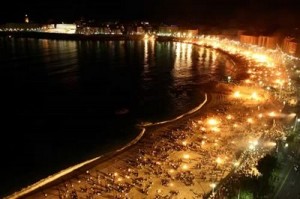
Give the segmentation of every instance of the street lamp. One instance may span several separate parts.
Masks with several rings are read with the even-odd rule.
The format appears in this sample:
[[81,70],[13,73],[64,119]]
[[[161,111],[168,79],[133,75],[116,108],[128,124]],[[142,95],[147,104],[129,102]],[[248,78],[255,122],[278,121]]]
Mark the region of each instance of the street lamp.
[[232,78],[230,77],[232,76],[228,76],[227,79],[228,82],[230,82]]
[[298,116],[296,114],[295,121],[293,131],[294,132],[295,132],[297,127],[297,123],[300,122],[300,118],[296,117]]
[[214,197],[215,193],[214,190],[216,186],[216,183],[211,183],[210,186],[212,189],[212,194]]

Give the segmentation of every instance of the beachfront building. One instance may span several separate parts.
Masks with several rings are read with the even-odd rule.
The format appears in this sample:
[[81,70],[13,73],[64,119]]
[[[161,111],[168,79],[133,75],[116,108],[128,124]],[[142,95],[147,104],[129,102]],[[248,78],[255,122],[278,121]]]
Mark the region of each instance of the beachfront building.
[[240,42],[248,44],[256,45],[267,48],[271,49],[275,49],[278,45],[279,41],[279,37],[275,35],[263,35],[251,34],[243,33],[239,35],[239,38]]
[[105,35],[113,33],[112,32],[111,28],[110,28],[106,26],[96,27],[89,26],[87,27],[78,28],[77,31],[78,34],[93,35],[97,34],[101,34]]
[[238,36],[240,37],[239,38],[240,42],[254,45],[257,45],[258,41],[258,37],[254,35],[242,34]]
[[186,29],[180,28],[179,30],[173,33],[173,36],[178,37],[182,37],[193,38],[197,36],[198,34],[198,29]]
[[0,25],[0,30],[3,31],[15,32],[26,31],[41,31],[43,26],[44,25],[32,23],[5,23],[7,24]]
[[25,14],[25,18],[24,19],[25,23],[29,23],[29,18],[27,14]]
[[39,32],[58,33],[63,33],[74,34],[76,31],[76,25],[74,24],[44,24],[26,23],[7,23],[3,25],[0,25],[0,31],[15,32]]
[[261,35],[259,36],[258,37],[258,45],[261,46],[272,49],[275,49],[276,48],[279,41],[279,38],[277,36],[271,35]]
[[287,53],[291,55],[293,55],[300,56],[300,49],[299,42],[296,38],[292,37],[285,37],[283,41],[282,50]]
[[45,31],[45,32],[54,33],[58,33],[71,34],[75,34],[76,30],[76,25],[74,24],[57,24],[53,27],[55,28],[50,28],[46,30]]
[[164,26],[160,26],[158,29],[158,35],[161,36],[171,36],[178,31],[179,27],[178,29],[178,26],[172,25],[171,26],[163,25]]

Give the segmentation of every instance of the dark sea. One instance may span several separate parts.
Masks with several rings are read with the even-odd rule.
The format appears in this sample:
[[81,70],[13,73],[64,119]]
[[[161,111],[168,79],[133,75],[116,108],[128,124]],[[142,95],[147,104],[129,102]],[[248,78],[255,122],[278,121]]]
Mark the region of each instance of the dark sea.
[[131,141],[139,133],[136,124],[143,122],[155,122],[168,119],[184,113],[199,105],[204,100],[204,92],[209,92],[213,89],[216,82],[226,80],[228,75],[233,76],[234,67],[229,58],[221,53],[212,49],[185,44],[169,42],[141,41],[72,41],[37,39],[6,38],[0,38],[0,71],[2,82],[1,99],[1,133],[0,154],[1,162],[0,179],[1,183],[0,196],[7,195],[54,173],[80,162],[97,156],[120,147]]

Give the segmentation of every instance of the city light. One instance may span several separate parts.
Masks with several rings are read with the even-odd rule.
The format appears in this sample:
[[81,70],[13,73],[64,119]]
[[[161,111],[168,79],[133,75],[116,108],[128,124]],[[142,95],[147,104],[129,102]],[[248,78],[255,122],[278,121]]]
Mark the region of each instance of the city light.
[[189,159],[190,157],[190,155],[188,154],[184,154],[183,157],[185,159]]
[[270,118],[271,117],[275,117],[276,115],[277,114],[273,111],[269,113]]
[[225,117],[229,120],[233,119],[232,115],[228,115]]
[[216,160],[217,165],[218,164],[221,164],[225,161],[221,158],[219,156]]
[[211,183],[210,186],[211,188],[215,188],[216,187],[216,183]]
[[183,170],[188,170],[189,168],[190,167],[186,164],[183,164],[182,167]]
[[251,98],[255,100],[259,100],[259,98],[256,92],[254,92],[251,94]]
[[288,143],[285,143],[284,147],[286,148],[290,145]]
[[217,125],[219,123],[216,119],[212,118],[207,120],[209,121],[207,123],[212,126]]
[[276,142],[272,142],[270,141],[266,143],[266,146],[273,147],[275,147],[277,145]]
[[253,118],[247,118],[247,122],[251,124],[254,123],[254,122]]
[[216,127],[211,127],[211,129],[209,129],[213,132],[220,132],[220,128]]
[[216,195],[215,194],[216,183],[211,183],[210,186],[212,189],[212,196]]
[[240,98],[241,96],[239,91],[235,91],[237,92],[234,92],[234,97],[236,98]]
[[238,167],[240,164],[240,162],[236,161],[232,164],[236,167]]

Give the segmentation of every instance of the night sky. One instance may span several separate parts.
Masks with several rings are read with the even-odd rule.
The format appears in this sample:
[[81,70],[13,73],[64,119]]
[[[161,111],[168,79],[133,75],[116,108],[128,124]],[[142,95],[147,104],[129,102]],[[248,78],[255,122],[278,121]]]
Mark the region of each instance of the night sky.
[[281,25],[294,25],[299,23],[300,11],[300,7],[298,1],[286,0],[243,0],[239,1],[235,0],[156,0],[152,1],[148,0],[140,0],[138,4],[132,0],[127,1],[115,0],[83,0],[75,1],[43,0],[39,1],[31,0],[25,0],[17,3],[12,1],[6,2],[8,6],[1,6],[0,11],[0,23],[9,22],[23,22],[24,14],[28,14],[30,18],[33,22],[45,22],[52,20],[59,22],[63,21],[67,22],[71,22],[82,17],[86,19],[94,19],[99,21],[116,20],[147,20],[155,22],[194,24],[208,23],[213,25],[232,24],[265,24],[265,23]]

